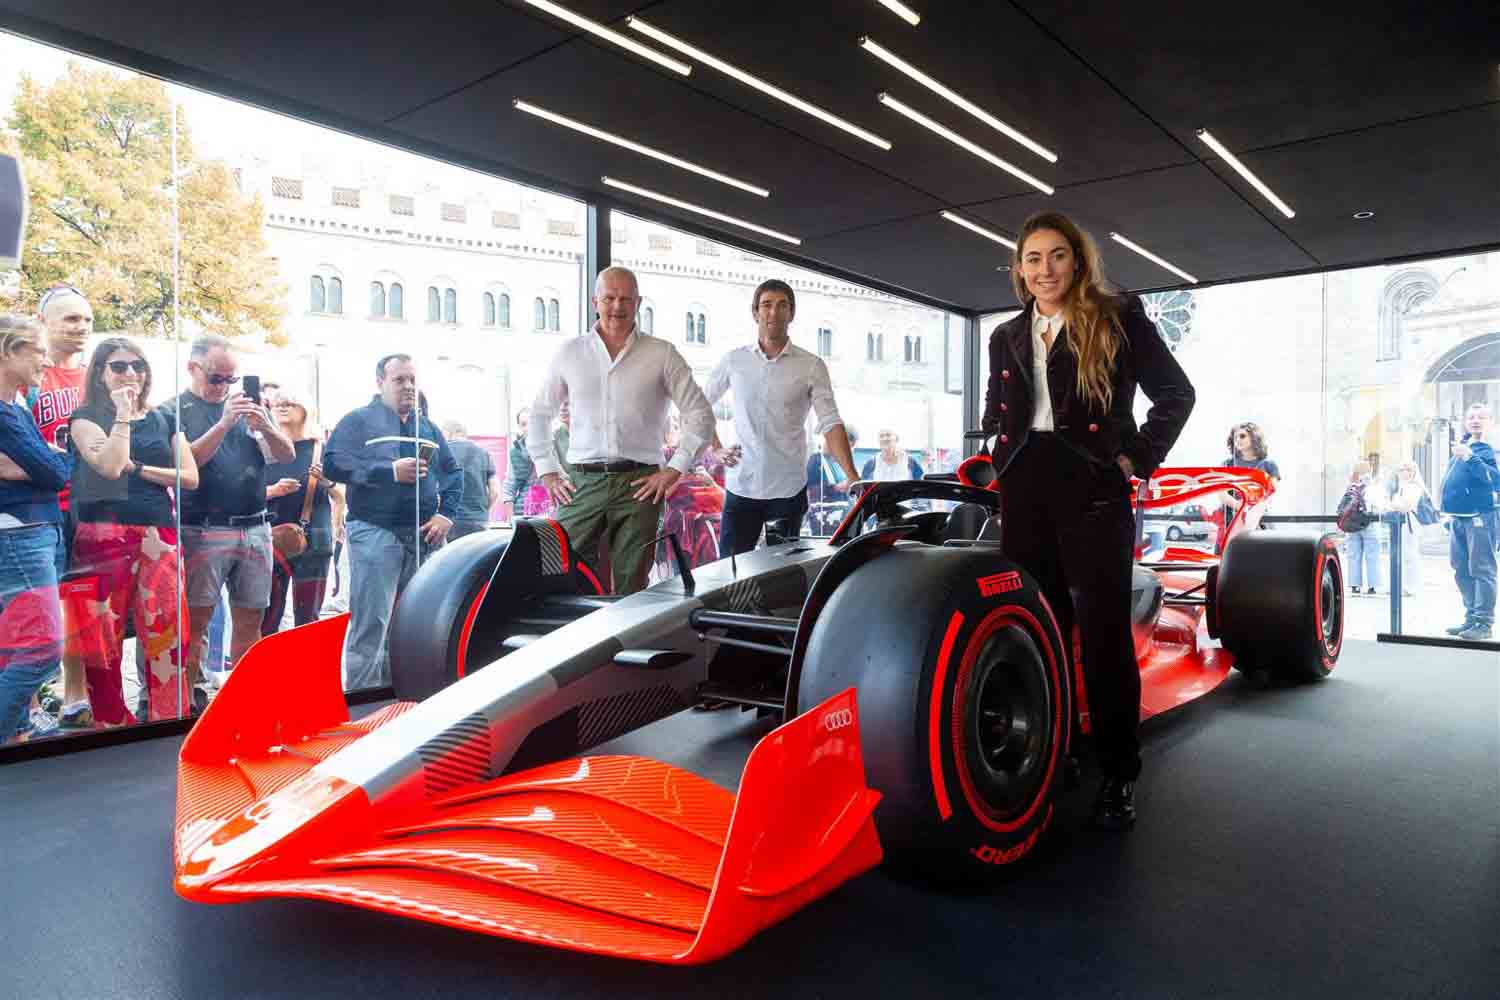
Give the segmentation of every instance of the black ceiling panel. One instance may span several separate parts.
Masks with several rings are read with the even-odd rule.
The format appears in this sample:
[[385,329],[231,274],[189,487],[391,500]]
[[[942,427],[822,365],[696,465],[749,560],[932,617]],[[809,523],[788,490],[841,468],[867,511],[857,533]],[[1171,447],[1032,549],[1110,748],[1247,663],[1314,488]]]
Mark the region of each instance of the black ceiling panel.
[[1136,290],[1181,285],[1184,280],[1108,238],[1115,231],[1204,281],[1220,281],[1249,274],[1269,274],[1307,268],[1316,263],[1200,163],[1070,188],[1049,199],[1039,195],[1003,200],[969,208],[966,214],[1014,235],[1031,213],[1045,209],[1065,212],[1097,239],[1109,277],[1125,288]]
[[[1292,205],[1297,214],[1291,221],[1275,216],[1279,224],[1324,265],[1338,266],[1409,255],[1430,254],[1500,242],[1500,103],[1296,144],[1244,157],[1246,164]],[[1214,169],[1244,187],[1225,164],[1215,162]],[[1363,210],[1377,213],[1369,220],[1354,220],[1352,214]]]
[[[689,90],[614,50],[575,44],[560,48],[395,123],[395,127],[410,135],[560,180],[580,188],[604,190],[599,181],[604,174],[796,235],[808,236],[943,207],[914,188],[707,95]],[[772,190],[770,198],[762,198],[539,119],[511,107],[515,97]]]
[[1156,0],[1150,3],[1121,3],[1115,0],[1015,0],[1165,128],[1206,156],[1213,154],[1195,137],[1196,129],[1206,127],[1235,152],[1500,100],[1500,4],[1490,0],[1435,2],[1428,0],[1369,0],[1308,3],[1303,0],[1270,0],[1248,4],[1216,4],[1193,0]]

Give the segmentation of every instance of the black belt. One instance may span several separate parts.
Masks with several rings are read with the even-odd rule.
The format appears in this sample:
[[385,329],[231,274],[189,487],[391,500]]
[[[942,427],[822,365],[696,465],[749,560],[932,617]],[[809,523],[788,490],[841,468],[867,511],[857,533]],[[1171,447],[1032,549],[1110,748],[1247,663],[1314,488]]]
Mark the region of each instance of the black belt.
[[270,519],[270,514],[264,510],[258,513],[250,515],[231,515],[213,514],[191,519],[184,519],[184,525],[190,527],[214,528],[232,528],[251,527],[266,524]]
[[654,464],[644,463],[631,460],[621,460],[610,462],[572,463],[572,468],[583,472],[594,473],[620,473],[647,470],[655,470],[659,467]]

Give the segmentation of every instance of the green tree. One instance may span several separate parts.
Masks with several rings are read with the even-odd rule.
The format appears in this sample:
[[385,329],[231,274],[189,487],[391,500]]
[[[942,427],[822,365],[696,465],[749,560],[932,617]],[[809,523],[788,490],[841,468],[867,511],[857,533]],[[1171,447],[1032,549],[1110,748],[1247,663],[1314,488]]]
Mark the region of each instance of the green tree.
[[[147,335],[174,337],[173,303],[172,103],[163,84],[151,78],[90,69],[70,60],[66,73],[48,85],[21,77],[9,122],[10,138],[22,158],[29,191],[30,209],[22,271],[22,301],[33,304],[47,287],[65,282],[88,294],[100,330],[132,330]],[[196,159],[186,118],[179,108],[177,118],[182,322],[187,331],[205,330],[230,336],[264,335],[280,344],[284,291],[263,236],[263,208],[258,198],[245,198],[223,162]]]

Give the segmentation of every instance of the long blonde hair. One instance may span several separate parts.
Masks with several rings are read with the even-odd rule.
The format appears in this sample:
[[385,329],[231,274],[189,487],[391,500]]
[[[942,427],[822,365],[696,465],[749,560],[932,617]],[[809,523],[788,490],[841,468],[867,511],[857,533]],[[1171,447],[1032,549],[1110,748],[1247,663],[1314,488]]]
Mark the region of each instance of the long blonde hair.
[[1107,411],[1112,404],[1114,368],[1121,342],[1119,335],[1121,299],[1106,281],[1098,248],[1090,236],[1063,214],[1048,211],[1034,214],[1023,224],[1017,243],[1011,275],[1016,296],[1023,306],[1030,305],[1034,297],[1027,288],[1022,268],[1022,253],[1028,238],[1038,231],[1053,230],[1063,235],[1071,246],[1078,269],[1064,301],[1069,347],[1077,359],[1077,392],[1099,411]]
[[40,346],[43,340],[44,328],[40,321],[32,317],[15,314],[0,314],[0,356],[8,357],[15,353],[22,344],[34,344]]

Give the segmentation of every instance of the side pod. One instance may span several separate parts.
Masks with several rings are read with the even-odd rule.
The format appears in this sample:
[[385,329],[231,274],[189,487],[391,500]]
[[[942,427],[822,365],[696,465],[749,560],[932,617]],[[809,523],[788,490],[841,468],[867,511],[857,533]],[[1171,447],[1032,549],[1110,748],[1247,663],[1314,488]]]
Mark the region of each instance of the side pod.
[[452,790],[419,803],[390,804],[321,770],[321,763],[411,708],[400,702],[352,723],[337,687],[344,620],[332,619],[264,639],[246,655],[181,749],[174,857],[178,894],[200,902],[239,902],[258,896],[293,896],[329,900],[483,933],[594,953],[674,964],[710,962],[881,861],[882,853],[872,818],[880,795],[866,786],[855,691],[845,690],[766,735],[749,754],[737,796],[695,775],[651,759],[623,756],[584,756]]

